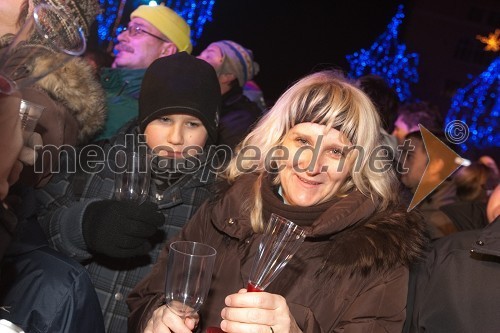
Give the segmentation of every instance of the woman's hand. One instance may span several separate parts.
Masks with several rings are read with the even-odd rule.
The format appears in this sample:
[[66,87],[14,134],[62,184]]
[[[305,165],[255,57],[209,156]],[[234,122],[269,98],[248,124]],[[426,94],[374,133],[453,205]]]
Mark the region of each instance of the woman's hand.
[[225,300],[226,306],[221,313],[223,320],[220,327],[226,332],[231,333],[244,333],[248,332],[269,333],[291,333],[301,332],[289,310],[286,300],[280,295],[263,292],[247,292],[246,289],[241,289],[238,293],[227,296]]
[[143,333],[167,333],[171,332],[180,333],[191,333],[197,325],[200,317],[196,314],[190,317],[182,318],[177,315],[165,305],[164,305],[155,310],[151,318],[148,322],[146,327]]

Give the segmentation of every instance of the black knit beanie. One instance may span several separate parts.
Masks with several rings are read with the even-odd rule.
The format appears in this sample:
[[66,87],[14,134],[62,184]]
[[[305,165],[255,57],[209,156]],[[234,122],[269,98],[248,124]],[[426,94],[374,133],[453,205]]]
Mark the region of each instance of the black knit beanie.
[[157,59],[149,66],[143,78],[139,100],[139,126],[142,134],[150,122],[162,116],[170,114],[187,114],[197,117],[204,125],[212,142],[216,142],[221,98],[220,86],[215,71],[211,65],[206,62],[184,52],[175,54]]

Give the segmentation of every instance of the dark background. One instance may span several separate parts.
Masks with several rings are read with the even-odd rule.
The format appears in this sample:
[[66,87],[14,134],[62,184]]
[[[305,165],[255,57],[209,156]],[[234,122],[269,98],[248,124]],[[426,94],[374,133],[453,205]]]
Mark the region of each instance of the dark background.
[[194,50],[195,55],[213,41],[224,39],[233,40],[252,50],[261,69],[255,80],[261,87],[267,100],[272,103],[289,85],[303,76],[319,69],[336,67],[335,68],[349,69],[345,56],[358,50],[363,47],[368,48],[378,36],[385,31],[387,25],[396,12],[399,1],[325,1],[282,1],[262,0],[252,1],[218,0],[214,6],[213,22],[207,23],[203,34]]

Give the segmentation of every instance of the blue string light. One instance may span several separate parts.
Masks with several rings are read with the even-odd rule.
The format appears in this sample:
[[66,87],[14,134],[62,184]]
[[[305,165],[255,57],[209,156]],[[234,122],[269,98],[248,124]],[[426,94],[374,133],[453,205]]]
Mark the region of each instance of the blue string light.
[[468,85],[464,88],[458,90],[452,99],[451,105],[446,118],[446,123],[456,120],[460,120],[468,125],[469,133],[469,137],[466,143],[461,144],[461,149],[465,152],[472,146],[479,148],[500,147],[500,130],[499,126],[500,106],[500,57],[496,57],[486,70],[482,73]]
[[169,7],[176,11],[178,14],[184,18],[191,28],[191,36],[194,45],[196,42],[201,36],[206,23],[212,21],[212,17],[213,13],[212,10],[216,0],[200,0],[202,1],[188,0],[183,1],[175,0],[169,0],[165,3],[167,7]]
[[386,79],[390,86],[394,88],[398,95],[400,100],[404,101],[411,97],[410,87],[410,83],[418,83],[418,77],[417,69],[419,57],[417,53],[406,53],[406,44],[398,44],[398,30],[404,17],[403,9],[403,5],[400,5],[396,14],[392,19],[384,33],[378,37],[368,50],[362,49],[346,57],[350,65],[350,76],[357,78],[366,74],[373,74],[378,75]]
[[96,18],[98,24],[97,31],[98,37],[100,44],[110,42],[114,38],[112,29],[117,16],[118,9],[120,1],[118,0],[99,0],[100,6],[102,11]]
[[[194,45],[201,36],[206,23],[212,21],[213,10],[212,10],[216,0],[186,0],[182,1],[178,0],[170,0],[165,2],[166,6],[174,10],[187,21],[191,28],[191,37]],[[99,0],[103,12],[97,16],[98,28],[98,37],[100,42],[108,43],[115,37],[116,33],[112,30],[117,17],[118,8],[120,4],[120,0]],[[155,5],[154,2],[150,4],[150,0],[141,0],[142,4]]]

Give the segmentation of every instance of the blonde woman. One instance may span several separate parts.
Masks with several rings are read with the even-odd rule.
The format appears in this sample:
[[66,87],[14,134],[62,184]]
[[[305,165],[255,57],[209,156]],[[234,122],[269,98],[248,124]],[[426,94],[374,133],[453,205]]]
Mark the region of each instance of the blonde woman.
[[[368,97],[352,84],[335,73],[324,71],[305,77],[290,88],[242,142],[225,175],[228,186],[217,199],[205,204],[185,227],[178,238],[206,243],[217,249],[217,258],[210,293],[197,317],[180,319],[164,305],[164,285],[168,247],[164,249],[152,273],[135,288],[127,301],[132,311],[129,320],[129,332],[165,332],[188,333],[197,326],[202,331],[211,326],[219,326],[226,332],[260,332],[264,333],[361,331],[380,332],[400,332],[405,318],[405,313],[409,264],[418,257],[425,243],[420,219],[400,208],[397,201],[397,183],[393,169],[387,168],[377,152],[380,148],[379,118]],[[263,293],[247,293],[244,288],[263,228],[271,213],[277,213],[299,224],[306,230],[307,236],[299,251],[271,285]]]

